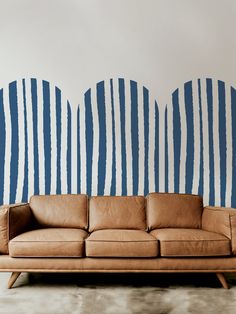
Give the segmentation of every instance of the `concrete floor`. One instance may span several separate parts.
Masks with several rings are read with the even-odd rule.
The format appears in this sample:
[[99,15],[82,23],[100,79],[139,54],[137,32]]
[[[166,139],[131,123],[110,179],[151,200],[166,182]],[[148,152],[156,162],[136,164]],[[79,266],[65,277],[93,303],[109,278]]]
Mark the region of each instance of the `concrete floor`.
[[16,314],[81,314],[102,313],[111,314],[183,314],[187,313],[196,314],[202,313],[207,314],[232,314],[236,313],[236,280],[231,278],[231,290],[226,290],[222,288],[213,274],[188,274],[184,276],[180,274],[129,274],[22,274],[20,276],[12,289],[6,289],[6,284],[10,275],[9,273],[0,273],[0,313],[8,314],[12,313]]

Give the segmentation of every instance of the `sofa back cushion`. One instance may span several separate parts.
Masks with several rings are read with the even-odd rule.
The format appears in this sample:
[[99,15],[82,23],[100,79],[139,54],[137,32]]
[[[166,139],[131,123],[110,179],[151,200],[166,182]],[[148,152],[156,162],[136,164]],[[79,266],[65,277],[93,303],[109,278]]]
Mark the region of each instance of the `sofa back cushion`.
[[149,230],[160,228],[201,228],[201,219],[203,207],[202,197],[197,195],[184,194],[166,193],[150,193],[147,197],[147,222]]
[[30,205],[33,214],[36,220],[40,225],[45,227],[68,228],[77,228],[86,229],[88,225],[88,216],[87,205],[88,201],[86,195],[78,195],[67,194],[63,195],[36,195],[31,197],[30,201]]
[[89,204],[89,230],[90,232],[101,229],[136,229],[145,230],[146,228],[145,198],[142,196],[95,196],[91,198]]

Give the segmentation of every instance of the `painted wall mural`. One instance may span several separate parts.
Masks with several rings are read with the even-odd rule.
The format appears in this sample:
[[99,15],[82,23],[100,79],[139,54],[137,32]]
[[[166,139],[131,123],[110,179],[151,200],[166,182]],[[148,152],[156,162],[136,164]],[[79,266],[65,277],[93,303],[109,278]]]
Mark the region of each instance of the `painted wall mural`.
[[72,105],[59,88],[46,81],[33,78],[18,80],[10,83],[7,88],[0,89],[0,204],[27,201],[32,194],[86,193],[90,195],[118,195],[145,194],[155,191],[191,193],[204,195],[204,204],[228,206],[236,207],[236,90],[222,81],[210,79],[198,79],[187,82],[173,92],[170,103],[166,105],[160,104],[147,88],[131,80],[120,78],[100,82],[84,93],[84,102],[78,105]]

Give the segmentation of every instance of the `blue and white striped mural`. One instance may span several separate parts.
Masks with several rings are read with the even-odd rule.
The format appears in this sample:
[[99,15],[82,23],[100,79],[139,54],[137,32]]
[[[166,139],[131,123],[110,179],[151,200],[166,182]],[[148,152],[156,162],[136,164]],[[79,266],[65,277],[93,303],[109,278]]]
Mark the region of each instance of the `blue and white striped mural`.
[[90,195],[119,195],[146,194],[153,191],[185,192],[204,195],[204,204],[229,206],[236,207],[236,90],[223,82],[211,79],[199,79],[188,82],[173,92],[171,104],[165,105],[159,104],[146,88],[134,81],[120,78],[100,82],[84,93],[84,102],[77,106],[71,106],[60,89],[45,81],[34,79],[24,79],[11,82],[8,87],[0,90],[0,203],[11,203],[25,201],[33,194],[86,193]]

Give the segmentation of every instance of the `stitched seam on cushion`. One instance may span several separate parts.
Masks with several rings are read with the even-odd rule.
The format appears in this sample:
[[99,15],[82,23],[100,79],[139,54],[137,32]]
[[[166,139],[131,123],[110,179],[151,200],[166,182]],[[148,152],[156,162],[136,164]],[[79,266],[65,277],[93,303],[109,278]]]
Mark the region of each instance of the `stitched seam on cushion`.
[[[123,256],[119,255],[108,255],[100,254],[102,255],[98,254],[92,254],[88,253],[87,257],[92,258],[96,257],[103,258],[132,258],[132,259],[139,258],[154,258],[157,256],[155,255],[146,255],[148,254],[142,255],[121,255]],[[123,254],[122,252],[121,254]]]
[[10,254],[9,253],[8,247],[9,239],[9,206],[5,205],[2,205],[1,208],[2,212],[7,211],[4,213],[3,214],[3,227],[6,223],[6,227],[4,231],[4,227],[2,228],[0,228],[2,231],[3,232],[2,243],[3,246],[2,247],[4,252],[0,253],[0,255]]
[[0,206],[2,209],[6,209],[18,207],[22,206],[29,205],[29,203],[20,203],[16,204],[2,205]]
[[9,208],[8,206],[7,215],[7,240],[9,244],[10,238],[10,229],[9,231],[10,227],[10,213]]
[[185,255],[180,254],[182,255],[172,254],[174,255],[170,254],[161,255],[161,257],[173,256],[176,257],[184,257],[189,256],[189,257],[193,256],[197,257],[200,256],[204,256],[202,257],[207,256],[212,256],[210,257],[215,256],[231,256],[230,253],[220,254],[214,254],[216,253],[209,255],[205,254],[189,255],[183,254]]
[[207,210],[220,211],[222,211],[222,207],[206,207]]
[[68,243],[72,242],[73,243],[82,243],[85,241],[29,241],[31,240],[25,241],[19,241],[15,240],[10,242],[12,243],[10,244],[19,243],[30,243],[28,242],[33,243],[31,242],[35,243],[33,242],[42,243],[56,243],[54,242],[59,243],[64,243],[64,242]]
[[213,240],[161,240],[159,239],[160,242],[214,242],[225,241],[229,242],[229,239],[225,239]]
[[68,254],[62,255],[46,255],[46,253],[43,257],[43,255],[28,255],[14,254],[14,256],[11,255],[11,257],[16,258],[66,258],[64,257],[69,258],[84,258],[84,256],[82,255],[66,255]]
[[231,216],[229,213],[229,218],[230,232],[231,241],[230,242],[231,250],[231,254],[233,252],[232,241],[232,225],[231,220]]
[[[12,269],[15,271],[28,272],[32,271],[37,272],[42,272],[42,271],[50,273],[82,273],[89,272],[91,273],[96,272],[105,273],[106,271],[103,267],[103,269],[99,268],[93,269],[95,268],[83,268],[82,270],[77,268],[76,270],[71,269],[59,268],[61,269],[45,268],[23,268],[15,267]],[[203,272],[207,274],[214,272],[219,272],[220,269],[221,271],[222,272],[235,272],[236,268],[230,267],[232,268],[228,268],[224,267],[226,268],[194,268],[194,272]],[[169,269],[164,269],[150,268],[151,273],[159,273],[167,271],[168,273]],[[188,273],[192,272],[188,269],[184,268],[182,269],[178,268],[175,272],[172,268],[171,273],[177,272]],[[127,272],[128,271],[123,268],[117,268],[112,269],[112,273],[117,272],[123,271]],[[135,269],[128,269],[133,271],[142,273],[143,271],[148,272],[146,271],[147,270],[134,268]],[[6,271],[6,268],[2,269],[1,267],[0,271]],[[8,268],[7,271],[11,272],[12,270]],[[228,259],[228,255],[224,258]]]
[[218,211],[224,213],[224,212],[229,214],[229,215],[231,215],[235,216],[236,215],[236,211],[235,209],[235,214],[231,212],[229,213],[228,212],[227,210],[233,210],[233,208],[227,207],[204,207],[204,209],[211,211]]
[[127,196],[123,195],[119,196],[120,195],[111,195],[113,196],[107,195],[94,195],[96,196],[91,196],[90,199],[103,198],[117,198],[121,199],[122,198],[131,198],[129,199],[134,198],[132,199],[137,198],[141,199],[145,198],[144,196],[140,195],[125,195]]
[[190,197],[188,196],[193,197],[200,198],[202,199],[200,195],[196,194],[180,193],[174,193],[158,192],[152,192],[148,194],[148,196],[151,195],[154,197],[158,197],[160,195],[165,195],[178,197],[181,196],[179,197],[183,196]]
[[89,228],[89,198],[87,194],[86,196],[86,217],[87,221],[86,222],[86,226],[85,230],[88,230]]
[[29,203],[18,203],[20,204],[15,204],[9,205],[9,208],[21,207],[24,206],[29,205]]
[[99,242],[108,243],[112,242],[115,243],[119,242],[124,243],[122,242],[131,243],[138,243],[142,242],[143,243],[150,242],[157,243],[157,240],[153,240],[141,241],[134,241],[136,240],[132,241],[124,241],[116,240],[118,241],[113,240],[109,241],[110,240],[91,240],[87,239],[84,241],[95,242]]
[[147,229],[148,231],[152,230],[152,229],[150,225],[149,210],[149,199],[148,195],[145,197],[146,201],[146,219]]

